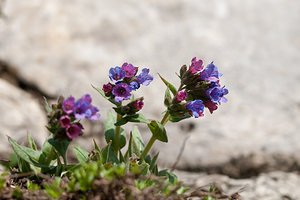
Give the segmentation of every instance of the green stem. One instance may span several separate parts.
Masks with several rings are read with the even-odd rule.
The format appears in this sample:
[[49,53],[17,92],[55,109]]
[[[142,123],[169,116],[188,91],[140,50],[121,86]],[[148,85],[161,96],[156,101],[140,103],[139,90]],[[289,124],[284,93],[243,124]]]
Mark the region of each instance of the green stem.
[[[156,139],[156,134],[152,134],[152,136],[149,141],[144,150],[140,158],[140,160],[143,160],[146,156],[153,145],[155,141],[157,138]],[[169,116],[169,112],[167,111],[164,116],[162,120],[161,119],[161,124],[164,126],[168,121]],[[158,126],[155,131],[156,133],[158,130]]]
[[[153,145],[155,141],[157,138],[156,139],[156,135],[157,134],[152,134],[152,136],[149,141],[141,155],[140,160],[143,160],[146,156]],[[170,115],[168,109],[164,116],[162,120],[161,119],[161,123],[164,127],[165,125],[168,121]],[[183,84],[181,83],[180,87],[179,85],[178,91],[179,91],[183,88]],[[155,131],[155,133],[158,131],[158,126]],[[175,98],[174,96],[173,100]]]
[[[120,149],[119,144],[120,132],[121,128],[120,126],[116,126],[115,133],[115,144],[114,151],[116,155],[118,155],[119,147]],[[117,118],[116,122],[120,121],[122,119],[122,115],[118,114],[117,113]]]

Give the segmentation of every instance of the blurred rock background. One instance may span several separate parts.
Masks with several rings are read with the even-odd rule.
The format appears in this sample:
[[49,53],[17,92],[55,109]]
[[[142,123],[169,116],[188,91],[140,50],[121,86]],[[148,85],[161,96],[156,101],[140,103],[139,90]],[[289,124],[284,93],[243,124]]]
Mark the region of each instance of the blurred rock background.
[[[212,115],[207,111],[204,118],[186,120],[180,123],[167,125],[169,144],[164,144],[159,142],[155,143],[155,151],[160,151],[159,163],[161,167],[169,167],[173,165],[186,137],[188,137],[183,154],[177,165],[177,169],[210,173],[219,173],[235,178],[259,177],[261,172],[279,171],[294,172],[299,181],[300,162],[299,158],[300,142],[299,132],[300,126],[300,40],[300,2],[296,0],[249,0],[245,1],[233,0],[166,0],[162,1],[154,0],[141,1],[133,0],[120,1],[114,0],[107,1],[61,0],[44,1],[34,0],[29,1],[1,0],[0,38],[0,118],[1,156],[6,157],[11,150],[6,138],[6,134],[21,142],[29,131],[41,145],[47,136],[45,112],[43,108],[43,95],[53,102],[59,95],[69,96],[71,94],[78,98],[85,93],[91,93],[94,103],[100,107],[102,118],[96,123],[86,125],[86,135],[78,141],[88,150],[92,145],[92,138],[96,138],[100,144],[104,144],[102,128],[110,104],[106,102],[92,89],[91,84],[99,87],[108,81],[108,71],[110,67],[120,66],[125,61],[140,67],[148,67],[156,79],[147,87],[143,87],[136,95],[145,97],[144,115],[160,120],[163,109],[163,93],[165,87],[156,74],[160,74],[176,86],[179,82],[175,74],[183,64],[189,65],[192,57],[196,56],[207,65],[213,60],[222,74],[221,83],[229,89],[228,102],[224,104]],[[259,199],[284,199],[277,189],[273,189],[275,194],[264,193]],[[148,140],[150,134],[142,125],[143,137]],[[254,191],[252,186],[249,191]]]

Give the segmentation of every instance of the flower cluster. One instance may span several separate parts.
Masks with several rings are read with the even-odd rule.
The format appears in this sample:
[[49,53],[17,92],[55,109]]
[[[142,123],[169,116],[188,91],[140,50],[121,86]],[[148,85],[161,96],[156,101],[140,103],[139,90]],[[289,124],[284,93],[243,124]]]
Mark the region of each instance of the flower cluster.
[[149,69],[145,68],[143,68],[141,73],[138,75],[136,75],[139,67],[135,67],[131,64],[125,63],[120,67],[118,66],[109,70],[109,77],[112,83],[104,84],[102,89],[107,97],[111,97],[116,103],[120,103],[124,100],[128,100],[131,96],[131,92],[136,90],[140,88],[140,85],[144,85],[146,86],[150,84],[150,83],[153,79],[153,75],[149,74]]
[[58,104],[52,106],[52,111],[48,114],[49,120],[49,126],[47,127],[49,131],[53,133],[56,139],[64,140],[65,139],[74,139],[83,133],[82,131],[83,127],[79,120],[86,118],[90,120],[96,120],[101,116],[97,112],[100,110],[96,107],[91,105],[92,99],[90,95],[86,94],[76,101],[74,97],[71,96],[65,100],[63,97],[59,97]]
[[[181,68],[180,72],[181,84],[181,89],[175,97],[175,102],[172,104],[177,104],[184,105],[185,109],[193,116],[197,118],[203,116],[203,112],[205,107],[207,107],[211,113],[218,108],[218,104],[227,102],[227,100],[224,96],[228,94],[228,90],[224,87],[226,86],[220,87],[219,79],[223,74],[219,73],[217,67],[211,62],[205,69],[202,60],[198,60],[194,56],[188,69],[186,65]],[[181,114],[184,113],[184,109],[181,109]],[[173,106],[173,108],[180,108],[177,106]],[[184,103],[179,103],[183,101],[187,101]],[[171,108],[171,113],[172,111],[172,105]]]

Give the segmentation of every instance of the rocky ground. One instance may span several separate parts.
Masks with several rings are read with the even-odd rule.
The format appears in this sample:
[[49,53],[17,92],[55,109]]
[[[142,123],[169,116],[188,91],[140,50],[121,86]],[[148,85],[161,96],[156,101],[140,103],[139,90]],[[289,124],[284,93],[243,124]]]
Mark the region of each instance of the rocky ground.
[[[205,175],[206,178],[214,177],[229,189],[226,184],[241,187],[248,185],[243,193],[245,199],[299,199],[295,188],[299,183],[299,161],[300,97],[300,71],[298,67],[300,60],[300,25],[300,3],[296,0],[249,0],[245,1],[229,0],[195,1],[191,0],[139,1],[134,0],[116,1],[55,0],[46,2],[34,1],[1,0],[0,5],[2,9],[0,21],[0,134],[1,140],[0,151],[5,157],[11,151],[6,138],[7,134],[21,142],[29,131],[40,145],[47,135],[44,126],[46,122],[45,113],[42,106],[43,96],[53,101],[59,95],[80,97],[83,93],[91,93],[95,103],[100,106],[102,118],[98,123],[86,125],[87,133],[79,142],[88,150],[91,145],[87,142],[96,137],[101,145],[103,121],[110,106],[91,88],[91,84],[98,86],[108,81],[108,69],[127,61],[137,66],[150,68],[151,74],[159,73],[176,85],[178,81],[175,74],[183,64],[189,64],[192,57],[202,58],[206,64],[214,61],[223,75],[221,81],[229,90],[228,103],[224,104],[211,116],[207,111],[204,118],[187,120],[181,123],[167,125],[169,144],[155,143],[155,150],[160,152],[160,167],[171,167],[180,151],[185,138],[188,137],[183,154],[176,166],[178,169],[192,171],[194,173],[179,175],[186,181],[191,180],[190,184],[199,186],[205,183],[202,173],[221,174],[217,176]],[[145,96],[145,115],[154,118],[159,119],[163,110],[163,84],[155,74],[155,79],[151,85],[140,90],[139,95]],[[143,136],[149,139],[149,133],[145,132]]]

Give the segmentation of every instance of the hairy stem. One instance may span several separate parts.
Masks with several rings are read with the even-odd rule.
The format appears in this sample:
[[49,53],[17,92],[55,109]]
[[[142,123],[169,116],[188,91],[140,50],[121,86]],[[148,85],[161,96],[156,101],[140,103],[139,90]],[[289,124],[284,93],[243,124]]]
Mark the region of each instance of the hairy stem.
[[[157,139],[156,137],[156,133],[158,130],[158,126],[155,130],[155,134],[152,134],[152,136],[149,141],[141,155],[140,159],[143,160],[146,156],[153,145],[156,139]],[[169,116],[169,112],[167,111],[164,116],[162,120],[161,119],[161,124],[164,126],[168,121]]]
[[[116,126],[115,133],[115,144],[114,151],[116,155],[118,155],[119,147],[120,149],[119,144],[120,132],[121,128],[120,126]],[[117,113],[117,118],[116,122],[120,121],[122,119],[122,115],[118,114]]]

